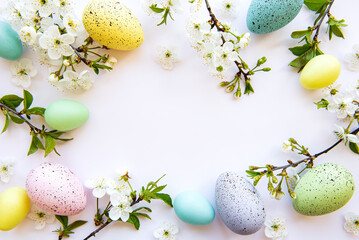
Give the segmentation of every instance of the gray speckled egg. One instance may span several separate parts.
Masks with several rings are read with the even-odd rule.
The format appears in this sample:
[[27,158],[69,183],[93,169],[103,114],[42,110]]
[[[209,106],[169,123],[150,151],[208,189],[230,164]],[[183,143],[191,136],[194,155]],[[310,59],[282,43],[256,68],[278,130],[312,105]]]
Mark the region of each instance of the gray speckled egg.
[[221,174],[217,180],[215,190],[217,211],[223,221],[228,228],[237,234],[246,235],[252,234],[256,232],[263,226],[266,216],[263,202],[255,187],[248,181],[235,172],[226,172]]
[[86,205],[87,201],[83,186],[80,180],[65,166],[55,163],[44,163],[31,171],[28,176],[26,182],[26,191],[32,203],[33,203],[41,208],[54,214],[68,216],[77,214],[84,210]]
[[296,199],[293,199],[293,208],[299,213],[310,216],[315,216],[327,214],[336,211],[345,205],[351,198],[354,192],[355,186],[353,176],[347,169],[340,165],[333,163],[326,163],[317,166],[308,171],[299,181],[294,191],[296,195]]
[[250,5],[247,15],[247,26],[250,31],[254,33],[261,34],[269,33],[277,30],[283,27],[293,20],[297,15],[303,6],[304,0],[253,0]]

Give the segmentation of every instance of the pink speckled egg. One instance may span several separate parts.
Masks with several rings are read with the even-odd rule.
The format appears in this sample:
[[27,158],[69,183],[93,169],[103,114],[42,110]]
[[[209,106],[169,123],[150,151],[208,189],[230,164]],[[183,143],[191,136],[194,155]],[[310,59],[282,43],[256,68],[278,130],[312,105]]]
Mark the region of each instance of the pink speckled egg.
[[84,210],[87,201],[83,186],[80,180],[66,167],[60,164],[54,163],[44,163],[31,171],[28,176],[26,182],[26,191],[31,201],[36,205],[41,208],[54,214],[68,216],[77,214]]

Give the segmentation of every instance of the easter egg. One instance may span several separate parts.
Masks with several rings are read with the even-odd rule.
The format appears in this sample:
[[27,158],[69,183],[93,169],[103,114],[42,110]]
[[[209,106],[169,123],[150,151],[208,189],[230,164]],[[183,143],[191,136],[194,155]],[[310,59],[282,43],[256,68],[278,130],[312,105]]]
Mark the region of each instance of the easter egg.
[[344,167],[334,163],[326,163],[317,166],[308,171],[300,180],[296,186],[294,191],[296,198],[292,201],[294,209],[301,214],[311,216],[315,216],[327,214],[335,211],[341,208],[350,200],[353,195],[355,187],[354,180],[352,174]]
[[199,193],[195,191],[186,191],[181,193],[175,197],[173,206],[176,214],[183,222],[188,223],[194,225],[206,225],[211,223],[215,217],[215,213],[213,208],[209,201],[205,197]]
[[65,166],[55,163],[44,163],[31,171],[27,177],[26,184],[26,191],[29,197],[34,204],[44,210],[54,214],[68,216],[77,214],[84,210],[87,202],[85,192],[81,181]]
[[48,125],[53,128],[60,131],[67,131],[72,130],[82,125],[88,120],[89,116],[89,112],[87,108],[82,104],[78,102],[71,100],[57,100],[49,105],[46,109],[44,115],[45,120]]
[[131,50],[137,48],[143,43],[144,37],[143,30],[140,23],[133,13],[123,4],[117,0],[91,0],[85,8],[83,14],[83,24],[89,35],[98,42],[110,48],[121,50]]
[[3,191],[0,195],[0,231],[7,231],[12,229],[18,225],[27,215],[30,209],[30,200],[24,189],[20,187],[13,187]]
[[247,15],[246,23],[249,30],[254,33],[260,34],[264,34],[272,32],[277,30],[283,27],[292,21],[297,15],[303,6],[304,0],[253,0],[250,5]]
[[337,58],[333,56],[325,54],[326,55],[319,55],[313,58],[306,64],[301,73],[300,77],[300,81],[303,86],[308,89],[318,89],[322,88],[327,87],[335,82],[338,78],[340,74],[341,70],[341,65]]
[[23,50],[22,49],[22,44],[19,36],[12,28],[8,23],[0,21],[0,57],[1,57],[8,60],[16,60],[20,58],[22,54]]
[[258,231],[264,224],[266,214],[263,201],[256,189],[250,182],[234,172],[224,172],[218,177],[215,188],[216,206],[219,215],[227,227],[234,232],[241,235],[249,235]]

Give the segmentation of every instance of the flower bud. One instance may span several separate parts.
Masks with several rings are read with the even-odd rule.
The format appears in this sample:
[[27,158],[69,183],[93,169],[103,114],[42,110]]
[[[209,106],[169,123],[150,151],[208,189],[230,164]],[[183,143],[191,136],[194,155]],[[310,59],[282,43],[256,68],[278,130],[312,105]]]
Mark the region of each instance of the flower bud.
[[64,66],[68,67],[69,66],[72,64],[70,60],[69,59],[65,59],[63,62]]
[[233,94],[235,99],[239,99],[240,98],[242,94],[240,89],[239,89]]
[[235,87],[235,84],[233,84],[231,85],[226,88],[226,92],[229,93],[233,91]]
[[55,74],[50,74],[48,78],[48,80],[50,83],[54,83],[59,81],[59,77]]
[[258,58],[257,65],[258,66],[259,66],[263,64],[267,61],[267,59],[265,56],[259,59]]
[[223,87],[227,86],[230,82],[226,81],[224,81],[220,83],[220,86]]
[[262,71],[267,72],[271,71],[271,68],[269,67],[265,67],[267,68],[263,68]]

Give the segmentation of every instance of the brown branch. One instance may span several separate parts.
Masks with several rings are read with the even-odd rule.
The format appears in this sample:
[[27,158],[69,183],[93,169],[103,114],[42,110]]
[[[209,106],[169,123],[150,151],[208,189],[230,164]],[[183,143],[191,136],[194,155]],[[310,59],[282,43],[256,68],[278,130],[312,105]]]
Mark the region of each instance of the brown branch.
[[79,58],[79,59],[87,65],[90,65],[91,61],[82,56],[79,52],[78,49],[77,49],[72,45],[70,43],[71,48],[73,49],[75,53]]
[[335,0],[332,0],[327,7],[327,8],[321,19],[319,21],[313,28],[313,30],[316,30],[316,32],[313,38],[313,41],[317,41],[318,39],[319,32],[321,25],[323,22],[325,17],[330,15],[330,10]]
[[82,240],[87,240],[91,238],[91,237],[95,237],[96,234],[106,227],[111,223],[114,221],[107,221],[106,223],[102,225],[94,231],[91,233],[85,238]]

